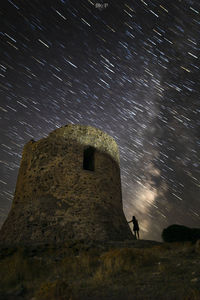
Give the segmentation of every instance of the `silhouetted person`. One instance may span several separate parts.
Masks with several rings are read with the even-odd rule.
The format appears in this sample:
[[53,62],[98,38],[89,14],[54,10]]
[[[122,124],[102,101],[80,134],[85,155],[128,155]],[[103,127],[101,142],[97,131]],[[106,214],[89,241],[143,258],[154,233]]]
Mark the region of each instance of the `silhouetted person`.
[[131,221],[127,222],[129,223],[133,222],[133,229],[135,236],[136,239],[139,239],[139,225],[137,219],[136,220],[135,216],[133,216]]

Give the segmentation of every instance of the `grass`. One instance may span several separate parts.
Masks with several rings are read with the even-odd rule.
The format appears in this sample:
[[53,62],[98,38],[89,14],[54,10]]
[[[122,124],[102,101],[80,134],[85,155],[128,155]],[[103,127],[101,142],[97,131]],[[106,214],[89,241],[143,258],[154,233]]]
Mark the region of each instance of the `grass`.
[[29,299],[34,298],[34,300],[97,299],[142,299],[172,299],[195,300],[200,299],[200,255],[195,250],[195,246],[189,243],[169,244],[163,244],[149,248],[118,247],[110,246],[89,245],[82,243],[67,243],[59,246],[52,245],[29,247],[20,247],[1,249],[0,266],[0,279],[1,285],[0,298],[5,299]]

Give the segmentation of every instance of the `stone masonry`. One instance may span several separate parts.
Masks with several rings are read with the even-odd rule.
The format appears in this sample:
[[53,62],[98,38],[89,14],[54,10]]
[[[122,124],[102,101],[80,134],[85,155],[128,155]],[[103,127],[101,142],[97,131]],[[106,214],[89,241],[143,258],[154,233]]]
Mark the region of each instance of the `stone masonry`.
[[90,126],[75,125],[69,124],[54,131],[46,138],[36,141],[32,140],[25,145],[23,152],[13,203],[9,214],[0,232],[0,242],[7,243],[59,243],[70,239],[79,240],[118,240],[133,239],[133,236],[127,223],[123,212],[122,205],[121,186],[119,162],[119,154],[117,145],[112,137],[98,129]]

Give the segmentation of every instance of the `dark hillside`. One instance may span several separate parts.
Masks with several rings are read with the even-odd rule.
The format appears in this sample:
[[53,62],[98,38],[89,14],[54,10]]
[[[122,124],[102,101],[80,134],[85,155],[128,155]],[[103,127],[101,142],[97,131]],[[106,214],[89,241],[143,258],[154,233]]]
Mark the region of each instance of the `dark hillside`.
[[7,300],[13,299],[18,300],[25,299],[30,300],[56,300],[109,299],[115,300],[120,299],[166,299],[195,300],[200,299],[200,246],[198,241],[196,244],[188,243],[160,243],[152,241],[138,240],[140,241],[114,242],[105,243],[99,242],[70,242],[60,245],[47,245],[25,246],[1,247],[0,268],[1,286],[0,299]]

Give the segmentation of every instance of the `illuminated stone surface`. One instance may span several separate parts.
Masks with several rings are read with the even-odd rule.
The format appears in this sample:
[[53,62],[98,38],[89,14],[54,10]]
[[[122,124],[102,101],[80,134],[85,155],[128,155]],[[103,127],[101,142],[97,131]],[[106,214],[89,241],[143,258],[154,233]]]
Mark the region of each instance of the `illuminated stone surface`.
[[[122,207],[121,186],[119,162],[119,154],[117,145],[112,137],[98,129],[89,126],[75,125],[70,124],[55,130],[47,137],[36,142],[32,140],[25,145],[17,181],[15,194],[11,210],[1,230],[0,240],[7,243],[18,242],[28,243],[37,242],[61,242],[70,239],[81,240],[79,239],[106,240],[119,240],[132,239],[133,237],[125,218]],[[85,157],[85,151],[90,146],[89,156]],[[86,159],[85,166],[82,162]],[[88,164],[89,170],[85,169]],[[90,170],[92,164],[93,170]]]

